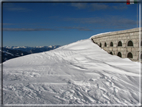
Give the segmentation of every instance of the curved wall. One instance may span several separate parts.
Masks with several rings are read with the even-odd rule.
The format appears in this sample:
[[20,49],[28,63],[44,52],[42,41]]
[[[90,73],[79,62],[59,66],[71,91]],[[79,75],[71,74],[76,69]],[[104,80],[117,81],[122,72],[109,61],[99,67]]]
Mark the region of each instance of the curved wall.
[[[142,42],[141,42],[141,46],[140,47],[139,45],[139,28],[136,28],[134,29],[127,30],[112,32],[104,34],[101,34],[94,36],[91,38],[93,42],[97,44],[103,49],[109,53],[113,55],[116,55],[123,58],[129,58],[133,61],[139,61],[139,53],[140,49],[139,48],[141,48],[141,51],[142,49],[141,47],[142,46]],[[141,53],[140,57],[141,56],[142,56],[142,52]],[[140,58],[142,59],[142,57]],[[141,30],[142,32],[142,29]],[[142,36],[141,37],[142,39]]]

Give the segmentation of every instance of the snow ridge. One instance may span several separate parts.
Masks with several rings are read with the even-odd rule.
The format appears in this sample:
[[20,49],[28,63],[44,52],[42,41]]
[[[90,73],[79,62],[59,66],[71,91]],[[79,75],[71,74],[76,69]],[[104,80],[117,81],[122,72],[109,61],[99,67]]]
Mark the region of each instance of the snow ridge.
[[4,93],[3,92],[4,98],[4,104],[50,104],[55,105],[64,104],[75,105],[73,104],[80,105],[97,105],[95,104],[102,105],[118,105],[122,106],[127,105],[139,105],[140,99],[139,81],[140,77],[139,72],[139,62],[133,62],[126,58],[124,59],[109,54],[98,46],[96,44],[92,43],[90,39],[81,40],[58,48],[54,50],[25,56],[9,60],[3,63]]
[[111,33],[109,32],[106,32],[97,34],[91,36],[90,39],[94,37],[95,36],[103,35],[104,34]]

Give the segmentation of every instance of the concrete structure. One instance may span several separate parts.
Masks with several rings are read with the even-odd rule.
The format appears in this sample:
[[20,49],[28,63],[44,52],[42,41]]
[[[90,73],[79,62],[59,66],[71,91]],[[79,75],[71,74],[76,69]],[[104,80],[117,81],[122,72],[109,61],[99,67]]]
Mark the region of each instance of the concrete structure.
[[[139,61],[139,52],[142,45],[142,40],[139,39],[139,28],[135,28],[135,29],[126,30],[113,32],[107,33],[102,34],[94,36],[91,38],[93,42],[97,44],[103,49],[109,53],[113,55],[116,55],[123,58],[129,58],[133,61]],[[140,54],[142,60],[142,51]],[[141,43],[138,42],[141,41]],[[141,37],[142,39],[142,34]],[[142,29],[141,30],[142,32]]]

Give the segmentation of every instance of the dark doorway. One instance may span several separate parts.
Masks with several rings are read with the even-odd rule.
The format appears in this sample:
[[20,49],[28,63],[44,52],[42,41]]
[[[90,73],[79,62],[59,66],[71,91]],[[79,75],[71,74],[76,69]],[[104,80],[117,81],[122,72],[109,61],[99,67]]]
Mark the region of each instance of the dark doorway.
[[109,54],[113,55],[113,53],[111,51]]
[[126,46],[133,46],[133,42],[130,40],[129,42],[128,40],[128,45]]
[[107,46],[106,41],[104,45],[106,48]]
[[122,56],[121,52],[118,52],[117,56],[122,57]]
[[113,42],[112,43],[111,41],[110,46],[113,47]]
[[122,46],[122,42],[120,40],[118,43],[118,46]]
[[130,51],[127,55],[127,58],[133,58],[133,56],[131,52]]
[[102,44],[100,42],[100,47],[102,47]]

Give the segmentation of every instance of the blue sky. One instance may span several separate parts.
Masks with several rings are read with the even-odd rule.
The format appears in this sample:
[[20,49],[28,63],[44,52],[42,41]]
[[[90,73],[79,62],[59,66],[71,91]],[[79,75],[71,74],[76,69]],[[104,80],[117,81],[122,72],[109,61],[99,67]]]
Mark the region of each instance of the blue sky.
[[137,26],[137,4],[130,5],[126,5],[126,3],[58,3],[60,2],[52,3],[43,2],[39,3],[34,2],[28,3],[13,3],[3,2],[3,46],[38,46],[61,45],[65,45],[79,40],[86,39],[96,34],[105,32],[123,30],[127,29],[136,28]]

